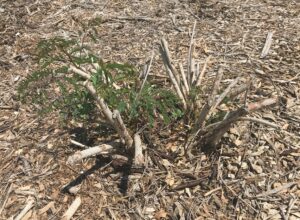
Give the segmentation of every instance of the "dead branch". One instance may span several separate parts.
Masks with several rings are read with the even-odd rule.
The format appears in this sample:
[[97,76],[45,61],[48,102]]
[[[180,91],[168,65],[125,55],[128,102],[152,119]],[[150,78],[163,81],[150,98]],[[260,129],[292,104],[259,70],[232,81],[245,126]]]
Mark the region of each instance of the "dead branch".
[[296,182],[289,182],[291,183],[287,183],[279,187],[265,192],[257,195],[253,197],[255,198],[264,197],[274,194],[278,193],[291,187],[295,185],[300,184]]
[[219,89],[220,84],[223,74],[223,69],[224,68],[220,67],[217,74],[215,78],[214,86],[213,87],[212,92],[206,103],[201,110],[199,117],[196,123],[197,129],[200,129],[203,125],[207,116],[209,113],[211,108],[214,104],[215,102],[217,93]]
[[231,100],[238,96],[240,94],[244,92],[248,89],[249,89],[250,85],[248,84],[244,84],[234,89],[232,89],[228,95],[228,98]]
[[187,77],[189,85],[191,85],[192,84],[193,74],[192,70],[193,66],[193,59],[192,55],[193,57],[194,45],[194,36],[197,23],[196,19],[193,26],[193,27],[190,43],[189,47],[188,58],[187,76]]
[[97,155],[102,154],[108,154],[112,152],[115,146],[107,144],[103,144],[101,145],[83,150],[84,151],[79,151],[75,152],[75,154],[69,157],[67,161],[67,164],[73,165],[77,162],[82,160],[83,159],[88,157]]
[[278,98],[270,98],[257,102],[248,104],[247,109],[249,111],[256,111],[265,107],[268,106],[276,104],[278,102]]
[[144,162],[143,150],[142,152],[143,148],[143,145],[139,134],[135,134],[134,137],[134,144],[135,150],[134,163],[135,165],[140,166],[144,165],[145,160]]
[[234,111],[230,113],[226,119],[221,122],[210,132],[203,137],[202,144],[202,150],[206,152],[209,152],[215,150],[216,145],[218,144],[220,140],[223,136],[230,128],[232,124],[236,122],[239,118],[247,114],[247,112],[244,108],[240,108],[240,109]]
[[217,99],[211,109],[211,111],[212,113],[224,99],[235,85],[237,84],[240,78],[238,76],[224,91]]
[[179,63],[179,67],[182,79],[183,79],[183,93],[184,93],[186,98],[187,98],[187,94],[188,96],[190,90],[187,80],[184,70],[182,63]]
[[267,36],[265,44],[261,54],[260,58],[265,58],[268,54],[271,46],[273,34],[273,32],[269,32]]
[[65,213],[62,218],[62,220],[70,220],[77,210],[81,204],[81,198],[79,197],[77,197],[72,203],[68,209]]
[[29,197],[27,201],[27,204],[26,205],[16,218],[13,219],[16,220],[21,220],[26,214],[34,205],[35,203],[35,199],[34,199],[31,197]]
[[195,83],[196,87],[199,87],[201,84],[205,73],[207,68],[207,65],[210,60],[211,56],[209,56],[206,60],[204,64],[201,72],[196,79]]
[[178,72],[176,70],[172,65],[169,53],[167,41],[163,38],[161,41],[160,47],[159,49],[167,72],[171,81],[175,88],[175,90],[181,100],[183,104],[184,109],[188,108],[187,107],[186,101],[184,97],[183,93],[180,88],[178,79],[175,77],[180,75],[176,73]]

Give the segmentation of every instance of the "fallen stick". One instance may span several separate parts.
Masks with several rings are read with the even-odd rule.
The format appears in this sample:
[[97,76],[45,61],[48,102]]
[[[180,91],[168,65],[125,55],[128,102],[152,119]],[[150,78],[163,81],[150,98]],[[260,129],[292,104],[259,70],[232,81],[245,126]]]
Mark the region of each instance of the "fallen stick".
[[70,142],[75,145],[83,148],[87,148],[89,147],[85,145],[76,141],[71,139]]
[[265,120],[256,118],[248,117],[242,117],[238,120],[246,121],[250,121],[253,122],[258,123],[269,126],[276,129],[280,129],[281,127],[275,124]]
[[21,220],[26,214],[34,205],[35,201],[34,199],[30,197],[27,201],[27,204],[26,205],[16,218],[13,219],[15,220]]
[[102,144],[102,145],[94,147],[89,148],[82,151],[79,151],[75,152],[75,154],[69,157],[67,161],[67,164],[73,165],[77,162],[82,160],[83,159],[88,157],[97,155],[102,154],[102,155],[111,153],[113,151],[114,147],[111,145],[106,144]]
[[167,41],[163,38],[161,41],[160,47],[159,48],[163,61],[165,67],[171,81],[175,88],[175,90],[183,104],[184,109],[188,108],[187,107],[187,104],[182,91],[179,85],[178,79],[175,77],[180,75],[178,74],[177,74],[176,70],[173,66],[171,62],[169,53]]
[[265,107],[268,106],[272,105],[277,103],[278,99],[279,98],[269,98],[258,102],[248,104],[247,109],[249,111],[255,111]]
[[273,34],[273,32],[269,32],[267,36],[266,41],[264,47],[260,56],[260,58],[265,58],[268,54],[271,46]]
[[256,198],[263,197],[278,193],[291,187],[300,183],[296,182],[289,182],[291,183],[287,183],[283,185],[272,190],[267,191],[263,193],[259,194],[253,197]]
[[7,191],[5,196],[2,201],[2,205],[0,209],[0,217],[1,215],[1,214],[4,209],[10,194],[12,190],[12,185],[14,184],[10,183],[10,185]]
[[81,204],[81,198],[79,197],[77,197],[73,202],[65,213],[62,218],[62,220],[70,220],[77,210]]

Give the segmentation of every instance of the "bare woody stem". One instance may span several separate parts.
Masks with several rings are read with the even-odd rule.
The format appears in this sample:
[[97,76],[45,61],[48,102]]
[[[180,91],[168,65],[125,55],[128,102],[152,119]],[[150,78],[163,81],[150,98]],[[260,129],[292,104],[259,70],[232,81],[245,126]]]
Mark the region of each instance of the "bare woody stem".
[[86,87],[86,88],[89,92],[94,98],[100,111],[103,113],[106,119],[114,128],[117,132],[120,137],[124,140],[127,147],[129,148],[133,145],[133,140],[129,134],[128,130],[124,124],[122,119],[119,113],[117,112],[113,113],[109,108],[102,97],[97,94],[96,90],[89,80],[91,78],[90,74],[87,73],[82,70],[77,68],[73,66],[72,65],[69,69],[69,70],[81,76],[86,79],[87,79],[82,85]]

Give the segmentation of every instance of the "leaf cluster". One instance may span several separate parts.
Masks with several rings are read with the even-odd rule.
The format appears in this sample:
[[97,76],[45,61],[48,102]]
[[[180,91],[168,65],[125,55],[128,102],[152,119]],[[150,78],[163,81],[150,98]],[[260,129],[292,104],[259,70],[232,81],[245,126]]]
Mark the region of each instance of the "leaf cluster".
[[148,81],[142,89],[138,86],[142,83],[138,82],[135,68],[128,64],[112,62],[105,62],[100,58],[94,54],[90,48],[78,40],[55,37],[48,40],[42,40],[37,46],[36,52],[39,68],[24,79],[20,84],[18,88],[18,93],[20,98],[23,102],[32,103],[42,113],[57,111],[66,119],[74,118],[80,120],[86,120],[94,116],[96,107],[95,101],[92,96],[81,83],[86,80],[80,76],[69,71],[71,65],[88,72],[91,76],[90,80],[96,89],[98,94],[102,97],[111,109],[119,109],[127,124],[133,125],[139,122],[152,124],[156,120],[161,120],[165,123],[169,123],[183,114],[177,96],[170,90],[149,82]]

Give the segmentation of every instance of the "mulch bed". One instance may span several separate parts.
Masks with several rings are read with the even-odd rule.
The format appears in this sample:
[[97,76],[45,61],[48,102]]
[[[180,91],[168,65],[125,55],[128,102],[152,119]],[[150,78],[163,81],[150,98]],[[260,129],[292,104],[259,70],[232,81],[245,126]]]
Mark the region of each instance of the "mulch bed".
[[[81,205],[74,215],[74,219],[300,219],[300,213],[300,58],[300,4],[296,1],[273,0],[181,1],[29,1],[20,0],[13,1],[2,0],[0,6],[0,185],[0,219],[16,218],[25,207],[32,202],[29,210],[22,219],[60,219],[76,197],[81,197]],[[146,151],[147,164],[144,170],[131,170],[126,166],[121,167],[110,165],[110,159],[104,157],[90,158],[73,167],[66,165],[66,159],[78,149],[69,142],[74,138],[83,143],[95,145],[112,138],[92,123],[88,125],[72,123],[72,127],[64,128],[56,114],[41,118],[36,115],[32,106],[25,106],[17,101],[17,85],[22,79],[36,68],[34,49],[39,40],[57,36],[77,38],[80,26],[76,20],[85,22],[97,17],[102,17],[102,24],[96,27],[100,40],[94,47],[104,59],[130,63],[141,69],[154,50],[156,54],[151,71],[153,75],[163,76],[165,72],[158,51],[158,44],[163,36],[167,39],[174,62],[186,62],[190,36],[195,19],[198,23],[195,35],[196,48],[194,57],[202,66],[208,56],[212,57],[207,69],[207,86],[221,64],[226,68],[224,84],[239,75],[247,79],[252,78],[253,86],[247,100],[254,101],[275,96],[281,97],[279,105],[250,116],[280,125],[279,130],[258,122],[242,121],[231,128],[224,138],[219,149],[209,156],[200,152],[190,159],[174,154],[182,145],[183,128],[161,128],[157,136],[149,136],[146,141],[148,147]],[[264,57],[260,56],[269,33],[273,34],[270,52]],[[73,194],[67,192],[70,187],[76,187]]]

